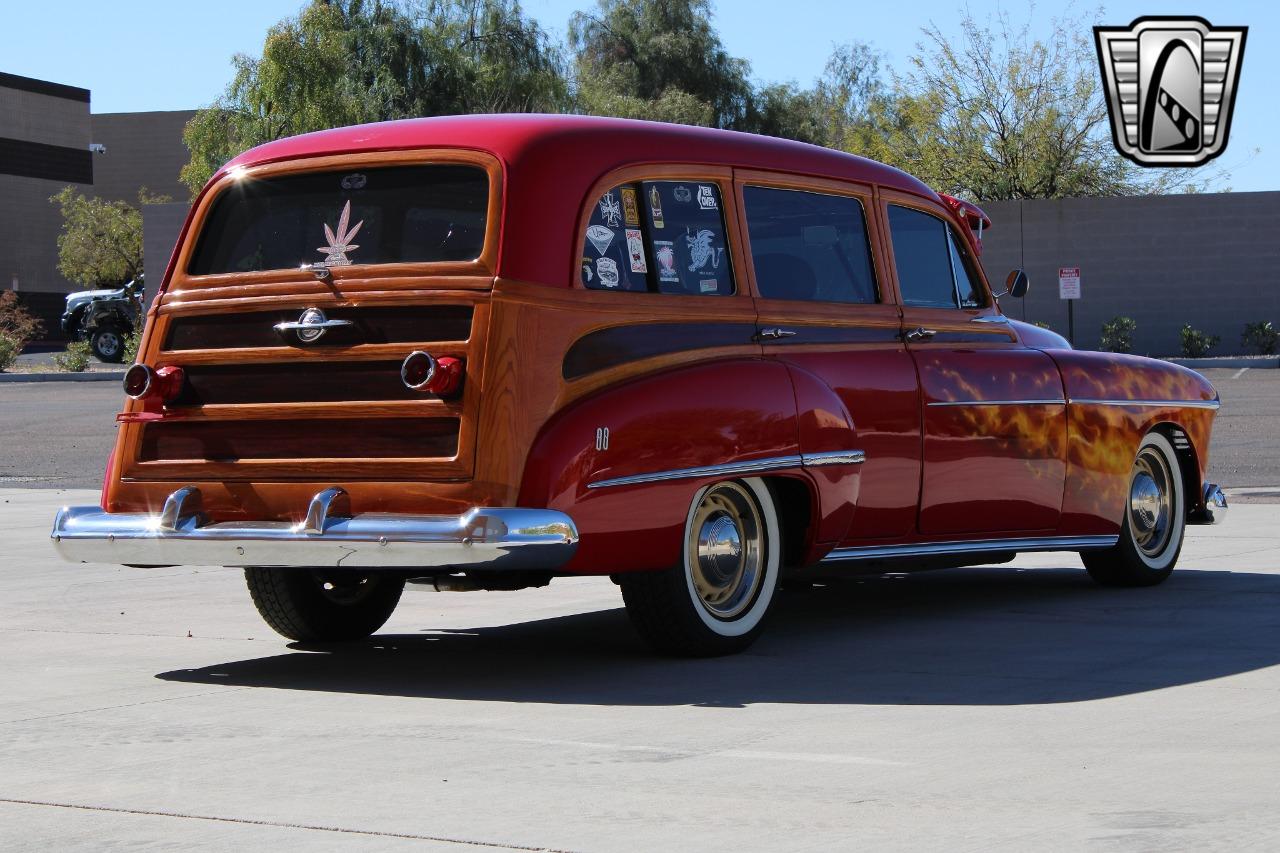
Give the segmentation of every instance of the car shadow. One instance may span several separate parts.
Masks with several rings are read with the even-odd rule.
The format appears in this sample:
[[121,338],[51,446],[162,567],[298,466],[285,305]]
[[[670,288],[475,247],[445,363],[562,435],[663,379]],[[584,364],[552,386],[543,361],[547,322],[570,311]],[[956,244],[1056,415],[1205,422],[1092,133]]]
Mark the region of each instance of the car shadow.
[[1182,570],[1163,586],[1143,589],[1106,589],[1095,586],[1080,569],[1005,569],[979,568],[842,582],[810,590],[781,592],[772,620],[761,639],[745,654],[717,659],[685,660],[654,657],[638,641],[621,607],[495,627],[376,636],[365,642],[335,647],[291,645],[288,653],[157,674],[167,681],[424,698],[603,705],[740,707],[755,703],[1011,705],[1085,701],[1210,680],[1280,664],[1280,575]]

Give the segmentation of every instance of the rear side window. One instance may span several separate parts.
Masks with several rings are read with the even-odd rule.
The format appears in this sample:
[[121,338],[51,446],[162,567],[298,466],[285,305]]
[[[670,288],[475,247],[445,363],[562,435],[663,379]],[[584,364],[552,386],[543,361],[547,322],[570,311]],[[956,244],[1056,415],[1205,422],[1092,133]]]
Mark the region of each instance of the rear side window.
[[718,185],[693,181],[654,181],[621,185],[608,191],[595,202],[584,238],[581,277],[584,286],[593,289],[611,289],[693,295],[731,295],[736,291],[728,253],[721,195]]
[[334,267],[350,264],[380,264],[472,261],[483,254],[489,193],[488,173],[473,165],[436,165],[340,170],[237,181],[222,192],[211,207],[187,270],[190,275],[202,275],[292,269],[322,261]]
[[951,228],[942,219],[914,209],[892,205],[888,208],[890,229],[900,288],[904,305],[920,307],[961,308],[978,308],[984,305],[982,290],[964,262],[965,249]]
[[744,190],[747,221],[758,289],[761,296],[768,298],[853,303],[875,303],[878,298],[863,208],[856,198],[800,191],[748,186]]
[[594,289],[644,291],[648,289],[648,260],[644,250],[637,188],[633,185],[622,185],[608,190],[597,201],[591,212],[582,250],[581,275],[584,286]]

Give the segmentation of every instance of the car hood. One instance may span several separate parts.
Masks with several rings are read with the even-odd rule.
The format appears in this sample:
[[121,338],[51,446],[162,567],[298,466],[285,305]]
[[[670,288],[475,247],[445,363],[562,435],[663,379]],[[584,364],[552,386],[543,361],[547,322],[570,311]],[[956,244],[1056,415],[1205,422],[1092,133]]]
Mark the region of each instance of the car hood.
[[85,302],[101,298],[121,298],[125,295],[123,289],[99,289],[97,290],[91,290],[74,292],[67,295],[66,300],[68,306]]

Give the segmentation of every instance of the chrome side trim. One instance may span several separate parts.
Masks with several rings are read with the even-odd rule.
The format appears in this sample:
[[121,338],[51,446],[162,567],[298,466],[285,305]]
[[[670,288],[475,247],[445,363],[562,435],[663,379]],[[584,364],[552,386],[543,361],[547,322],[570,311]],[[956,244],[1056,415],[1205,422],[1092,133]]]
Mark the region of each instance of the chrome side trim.
[[794,455],[706,466],[660,471],[599,480],[588,484],[587,488],[592,489],[639,484],[663,481],[728,475],[757,473],[774,470],[801,467],[803,463],[802,456]]
[[970,322],[982,324],[990,324],[1009,325],[1010,321],[1005,315],[987,315],[985,316],[977,316],[972,318]]
[[1093,399],[1072,398],[1069,402],[1074,404],[1098,405],[1128,407],[1179,407],[1218,410],[1221,405],[1220,400],[1127,400]]
[[865,452],[860,450],[849,450],[845,451],[835,451],[801,455],[802,465],[806,467],[817,467],[835,465],[843,465],[862,464],[866,460]]
[[1066,405],[1067,401],[1063,399],[1052,400],[1038,399],[1021,399],[1019,400],[977,400],[955,401],[936,401],[927,403],[927,407],[952,407],[975,406],[1015,406],[1038,405]]
[[794,455],[679,469],[673,469],[599,480],[588,484],[587,489],[593,489],[640,484],[664,481],[757,473],[801,467],[816,467],[834,465],[859,464],[865,462],[865,452],[858,450],[848,450],[799,455]]
[[205,524],[200,514],[185,512],[169,525],[168,508],[190,508],[196,489],[178,489],[166,503],[166,513],[108,513],[96,506],[63,507],[56,516],[51,534],[56,551],[70,562],[140,565],[218,565],[236,567],[334,567],[422,571],[423,576],[440,571],[557,570],[576,552],[579,535],[573,520],[565,513],[544,509],[477,506],[458,516],[416,516],[373,513],[350,516],[334,516],[333,509],[347,496],[340,488],[327,489],[312,498],[305,521],[231,521]]
[[897,557],[936,556],[1002,551],[1059,551],[1103,549],[1115,546],[1119,536],[1073,536],[989,539],[955,542],[913,543],[904,545],[858,546],[834,549],[821,562],[837,562],[882,559]]

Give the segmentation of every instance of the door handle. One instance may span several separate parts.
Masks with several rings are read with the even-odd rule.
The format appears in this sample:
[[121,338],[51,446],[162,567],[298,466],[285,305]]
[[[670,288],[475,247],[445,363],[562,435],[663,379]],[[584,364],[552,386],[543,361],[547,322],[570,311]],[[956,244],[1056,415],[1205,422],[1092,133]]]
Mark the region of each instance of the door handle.
[[797,332],[780,328],[767,328],[761,330],[758,334],[759,339],[778,339],[796,336]]
[[903,336],[906,341],[911,342],[925,341],[932,338],[937,334],[936,330],[918,327],[909,331],[905,332]]

